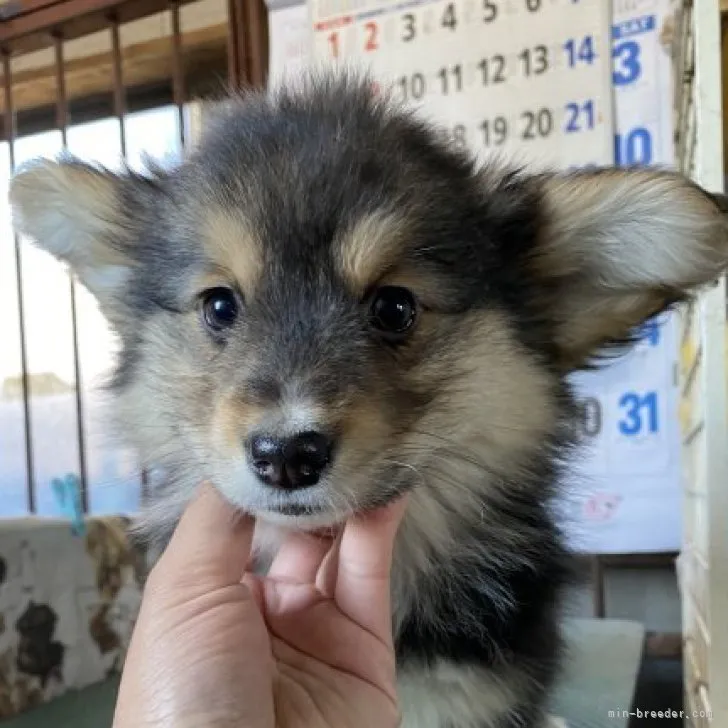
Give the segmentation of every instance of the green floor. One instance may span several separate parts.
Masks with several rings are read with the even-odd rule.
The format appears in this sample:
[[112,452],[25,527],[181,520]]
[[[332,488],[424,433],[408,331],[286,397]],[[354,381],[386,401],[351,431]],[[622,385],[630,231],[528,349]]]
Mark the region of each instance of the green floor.
[[118,679],[114,679],[88,688],[82,691],[71,692],[52,702],[11,719],[0,721],[2,728],[71,728],[111,728],[116,694],[118,687]]
[[[626,728],[628,719],[609,717],[609,710],[629,711],[631,704],[642,651],[643,627],[635,622],[606,619],[602,620],[569,620],[566,627],[570,657],[562,682],[553,699],[551,712],[566,719],[566,728]],[[13,719],[0,722],[1,728],[111,728],[118,679],[110,681],[66,696]]]

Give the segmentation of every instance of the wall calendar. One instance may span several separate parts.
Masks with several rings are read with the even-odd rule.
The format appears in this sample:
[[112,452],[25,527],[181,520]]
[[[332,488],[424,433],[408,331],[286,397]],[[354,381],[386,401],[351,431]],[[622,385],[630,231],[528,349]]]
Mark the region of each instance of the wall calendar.
[[433,118],[456,144],[468,147],[484,156],[495,153],[533,164],[566,167],[612,163],[613,145],[609,3],[582,0],[343,0],[313,0],[309,3],[313,56],[319,61],[351,64],[368,69],[379,83],[384,84],[401,100]]

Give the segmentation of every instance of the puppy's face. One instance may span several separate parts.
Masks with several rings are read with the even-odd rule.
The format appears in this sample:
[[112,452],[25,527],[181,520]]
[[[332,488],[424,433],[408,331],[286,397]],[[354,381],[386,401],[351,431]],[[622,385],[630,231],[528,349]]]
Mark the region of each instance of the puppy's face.
[[326,81],[275,99],[250,97],[225,107],[194,154],[176,170],[149,177],[115,176],[72,161],[38,163],[14,178],[11,195],[19,229],[70,266],[94,294],[124,346],[115,380],[121,422],[148,461],[174,470],[176,487],[184,499],[201,479],[210,478],[237,506],[271,520],[315,527],[338,522],[352,512],[380,505],[405,489],[422,485],[446,508],[473,508],[516,484],[541,463],[546,445],[557,442],[567,407],[563,377],[606,345],[627,337],[634,326],[717,275],[728,261],[728,241],[722,215],[711,198],[683,179],[669,173],[605,171],[579,174],[533,176],[490,168],[476,170],[468,160],[439,145],[427,128],[370,97],[365,85]]

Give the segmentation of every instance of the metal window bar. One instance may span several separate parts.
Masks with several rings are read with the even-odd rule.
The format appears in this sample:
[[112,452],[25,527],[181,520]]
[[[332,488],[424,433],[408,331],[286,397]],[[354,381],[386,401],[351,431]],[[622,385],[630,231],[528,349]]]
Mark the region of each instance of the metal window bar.
[[[130,98],[124,76],[124,48],[121,38],[121,27],[126,23],[164,12],[169,13],[171,28],[170,48],[172,101],[177,111],[179,141],[183,148],[187,144],[186,105],[189,99],[188,72],[194,72],[193,63],[186,67],[181,15],[182,6],[191,4],[189,0],[77,0],[50,3],[26,0],[13,3],[0,3],[0,52],[2,56],[4,111],[3,115],[4,139],[8,145],[10,174],[15,171],[18,109],[14,93],[13,60],[36,50],[53,49],[55,96],[54,102],[55,119],[42,128],[47,131],[56,128],[60,133],[63,150],[67,148],[70,117],[69,105],[73,98],[67,79],[66,45],[71,41],[105,30],[109,32],[111,48],[111,113],[106,116],[117,119],[121,157],[127,159],[128,147],[126,117],[130,110]],[[248,85],[259,86],[265,82],[267,67],[267,13],[263,0],[227,0],[227,71],[229,88],[234,89]],[[28,513],[37,513],[37,482],[32,423],[37,413],[32,412],[28,354],[28,333],[24,298],[29,292],[23,278],[23,251],[18,235],[13,236],[16,272],[23,427],[26,498]],[[84,512],[89,510],[89,474],[82,355],[80,348],[77,283],[70,277],[70,299],[76,422],[75,435],[78,441],[78,464]],[[149,486],[148,473],[141,471],[142,498]]]
[[113,85],[113,102],[114,114],[117,118],[119,123],[119,133],[121,157],[126,161],[127,155],[125,123],[125,93],[123,83],[123,63],[120,38],[120,31],[118,19],[114,13],[109,16],[112,51]]
[[[89,509],[89,494],[86,455],[86,440],[84,428],[84,412],[82,386],[82,376],[79,349],[78,316],[76,290],[76,282],[72,274],[69,274],[70,298],[70,308],[72,328],[73,362],[75,385],[76,426],[78,442],[78,458],[79,474],[81,485],[81,497],[83,512],[87,513]],[[68,105],[66,87],[64,53],[64,42],[61,31],[53,32],[56,86],[56,116],[57,126],[60,132],[63,152],[67,151]]]
[[[21,362],[21,380],[23,407],[24,440],[26,471],[26,498],[28,513],[35,513],[35,486],[31,423],[27,351],[27,341],[25,331],[25,316],[22,271],[22,253],[18,234],[14,233],[13,238],[15,257],[18,315],[19,319],[19,343]],[[5,112],[4,119],[5,135],[8,146],[9,160],[9,170],[12,175],[15,169],[15,138],[16,134],[12,87],[12,79],[10,53],[3,48],[4,94]]]
[[170,3],[170,11],[172,23],[172,49],[173,71],[173,94],[174,102],[177,107],[178,125],[178,130],[181,147],[183,150],[186,144],[185,121],[184,88],[184,73],[182,47],[182,35],[180,27],[180,9],[179,2],[174,1]]

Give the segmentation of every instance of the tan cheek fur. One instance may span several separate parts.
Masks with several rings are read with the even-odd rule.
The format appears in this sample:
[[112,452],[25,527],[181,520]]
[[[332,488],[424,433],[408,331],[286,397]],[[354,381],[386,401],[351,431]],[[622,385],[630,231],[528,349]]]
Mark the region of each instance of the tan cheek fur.
[[248,402],[233,393],[222,397],[213,403],[214,411],[211,426],[210,435],[212,450],[220,453],[222,457],[240,457],[243,451],[243,444],[248,435],[265,419],[266,409]]
[[431,407],[418,429],[444,434],[453,443],[453,449],[471,444],[494,469],[512,474],[515,461],[523,461],[524,455],[540,442],[553,426],[556,409],[552,396],[553,382],[551,377],[519,343],[505,315],[495,311],[472,312],[462,319],[459,328],[464,333],[459,343],[442,357],[433,352],[421,365],[415,375],[427,381],[443,376],[445,383],[439,394],[439,404]]
[[[339,419],[342,446],[332,474],[336,480],[335,488],[350,503],[356,503],[360,484],[359,479],[392,443],[392,421],[386,416],[384,407],[372,395],[359,397],[350,403]],[[378,484],[366,484],[370,487]]]
[[[421,367],[417,376],[428,381],[446,374],[446,381],[439,395],[439,403],[432,406],[413,432],[406,437],[402,450],[418,454],[409,458],[412,467],[419,472],[427,487],[415,488],[410,495],[409,506],[398,540],[397,566],[393,576],[395,628],[412,607],[420,576],[438,567],[429,561],[433,543],[435,552],[448,552],[458,548],[459,536],[453,525],[472,520],[473,514],[488,520],[488,505],[509,494],[499,492],[498,474],[512,478],[554,429],[557,413],[552,379],[519,344],[505,316],[496,312],[471,313],[461,324],[463,335],[455,349],[440,357],[434,352]],[[516,554],[521,546],[518,533],[494,521],[490,528],[494,539],[511,543]],[[453,511],[459,513],[461,518],[453,518]],[[433,498],[433,488],[440,493]]]
[[159,314],[148,321],[143,330],[144,339],[140,345],[143,355],[139,362],[131,385],[125,387],[118,397],[118,410],[116,418],[123,429],[122,434],[138,448],[145,462],[165,459],[166,454],[177,458],[186,451],[191,458],[207,444],[201,437],[210,411],[209,393],[213,376],[207,368],[199,365],[199,353],[194,351],[199,339],[183,335],[193,323],[189,320],[180,322],[165,314]]

